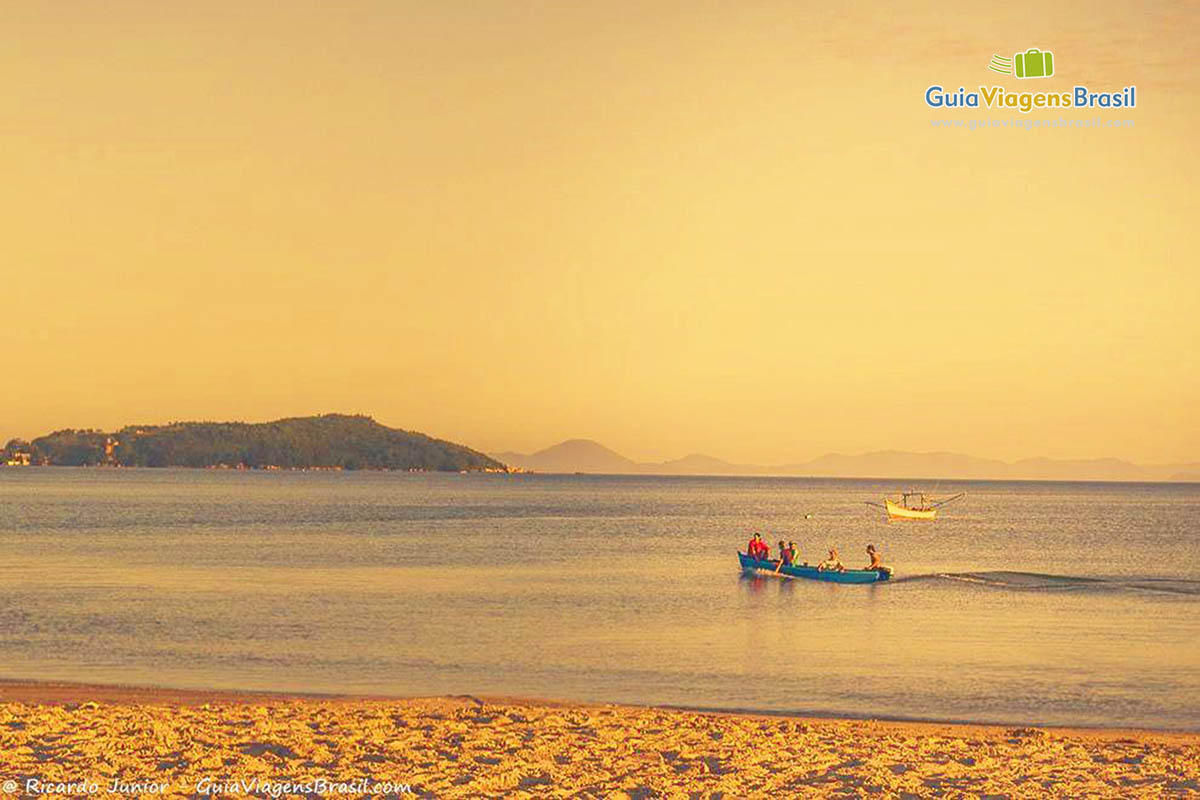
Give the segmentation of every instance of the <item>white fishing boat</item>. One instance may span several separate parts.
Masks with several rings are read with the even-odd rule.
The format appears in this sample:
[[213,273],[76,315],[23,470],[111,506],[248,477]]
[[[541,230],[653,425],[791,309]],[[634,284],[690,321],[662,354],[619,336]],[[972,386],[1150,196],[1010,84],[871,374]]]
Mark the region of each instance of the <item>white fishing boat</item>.
[[936,519],[939,508],[964,496],[964,492],[942,500],[934,500],[926,496],[923,492],[915,491],[900,492],[898,500],[887,497],[882,504],[868,501],[868,505],[882,508],[886,511],[889,520],[926,520],[931,521]]

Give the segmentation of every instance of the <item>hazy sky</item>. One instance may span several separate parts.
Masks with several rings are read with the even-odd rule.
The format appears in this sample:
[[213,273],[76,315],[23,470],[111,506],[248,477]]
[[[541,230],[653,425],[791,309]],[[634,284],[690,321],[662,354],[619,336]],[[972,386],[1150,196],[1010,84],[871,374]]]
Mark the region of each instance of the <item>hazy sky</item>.
[[[4,390],[0,395],[0,437],[178,419],[265,419],[331,411],[357,412],[491,451],[536,449],[569,437],[593,437],[635,458],[662,459],[699,451],[738,461],[777,462],[881,448],[948,449],[1004,458],[1117,456],[1144,462],[1200,461],[1200,265],[1197,261],[1200,8],[1196,3],[980,3],[696,2],[69,2],[7,2],[0,48],[5,110],[0,128]],[[1063,91],[1138,86],[1138,109],[1098,115],[1136,121],[1133,130],[935,130],[931,118],[1017,119],[1015,111],[933,112],[922,101],[926,86]],[[1056,77],[1025,82],[987,72],[988,59],[1031,47],[1055,52]],[[1098,116],[1071,110],[1032,118]]]

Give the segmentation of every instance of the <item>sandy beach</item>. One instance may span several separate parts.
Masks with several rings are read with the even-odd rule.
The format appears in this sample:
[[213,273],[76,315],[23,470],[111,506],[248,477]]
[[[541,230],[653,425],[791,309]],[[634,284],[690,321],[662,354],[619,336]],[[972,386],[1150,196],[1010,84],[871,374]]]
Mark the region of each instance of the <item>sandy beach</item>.
[[466,697],[403,699],[304,696],[14,682],[0,683],[0,790],[11,796],[80,795],[156,797],[235,796],[380,796],[481,797],[644,797],[732,798],[757,796],[884,797],[1162,797],[1200,794],[1200,734],[1109,730],[1012,728],[987,726],[816,719]]

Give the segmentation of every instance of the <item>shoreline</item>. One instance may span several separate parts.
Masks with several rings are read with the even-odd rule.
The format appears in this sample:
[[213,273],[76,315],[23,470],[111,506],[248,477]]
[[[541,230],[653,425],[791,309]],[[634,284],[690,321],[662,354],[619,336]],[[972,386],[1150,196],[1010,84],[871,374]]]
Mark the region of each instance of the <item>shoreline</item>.
[[0,773],[4,794],[26,796],[74,793],[147,797],[201,797],[233,793],[271,796],[516,797],[693,798],[772,796],[837,797],[875,795],[891,797],[968,796],[1016,797],[1053,795],[1156,798],[1200,793],[1200,733],[995,726],[955,723],[858,720],[460,695],[407,698],[94,685],[68,682],[0,680]]
[[450,470],[365,468],[348,469],[334,466],[288,467],[186,466],[181,465],[149,466],[93,464],[89,465],[35,464],[17,466],[0,463],[0,475],[6,471],[30,471],[39,469],[164,472],[174,470],[199,472],[272,473],[297,473],[320,472],[432,475],[489,475],[555,477],[640,478],[753,479],[864,482],[930,482],[1024,484],[1086,484],[1152,486],[1200,486],[1200,478],[1128,478],[1002,477],[998,478],[927,476],[912,477],[876,476],[813,475],[783,472],[744,472],[718,473],[537,471],[522,468]]
[[63,706],[89,702],[117,705],[198,706],[207,704],[244,705],[300,703],[354,704],[359,703],[387,704],[418,702],[468,702],[498,705],[583,709],[621,709],[633,711],[656,711],[769,721],[793,721],[817,724],[865,724],[879,727],[965,734],[975,731],[999,732],[1017,729],[1033,729],[1061,735],[1104,738],[1118,738],[1130,736],[1200,742],[1200,731],[1097,725],[1059,725],[1034,722],[1014,722],[920,719],[741,708],[574,700],[555,698],[487,694],[403,695],[312,692],[277,690],[187,688],[133,684],[111,684],[0,677],[0,705],[11,703],[44,706]]

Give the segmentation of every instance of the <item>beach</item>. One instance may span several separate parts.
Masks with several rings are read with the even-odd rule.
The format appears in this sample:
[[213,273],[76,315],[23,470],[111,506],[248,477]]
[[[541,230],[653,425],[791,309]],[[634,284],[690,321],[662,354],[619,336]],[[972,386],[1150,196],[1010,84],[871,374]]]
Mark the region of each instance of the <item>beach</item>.
[[739,798],[757,796],[880,797],[1145,797],[1188,796],[1200,792],[1200,734],[1106,729],[1068,729],[806,718],[464,696],[402,699],[294,695],[93,686],[63,683],[0,682],[0,789],[10,796],[74,795],[144,797],[257,796],[599,797]]
[[[1197,634],[1200,577],[1189,555],[1200,494],[1195,487],[965,483],[971,502],[932,526],[903,527],[865,518],[846,498],[880,496],[885,487],[868,481],[639,477],[410,475],[189,470],[34,470],[4,474],[0,556],[8,568],[0,592],[5,681],[0,680],[0,797],[696,797],[1164,797],[1200,795],[1200,652]],[[730,533],[759,520],[782,531],[797,508],[814,509],[807,541],[871,541],[901,567],[885,585],[847,586],[742,574]],[[1004,515],[1020,507],[1019,525]]]

